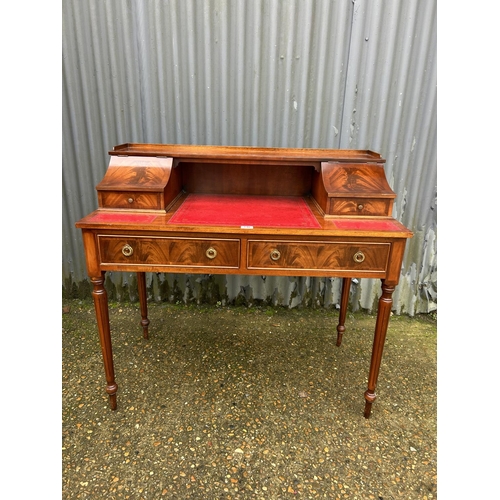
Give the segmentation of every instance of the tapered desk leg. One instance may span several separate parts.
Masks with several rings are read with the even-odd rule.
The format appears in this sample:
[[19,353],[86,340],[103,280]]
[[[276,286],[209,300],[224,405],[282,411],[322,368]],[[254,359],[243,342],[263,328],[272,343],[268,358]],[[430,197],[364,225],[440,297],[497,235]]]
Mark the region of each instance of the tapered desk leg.
[[107,293],[104,287],[104,272],[101,276],[95,277],[90,277],[93,287],[93,296],[98,329],[104,364],[106,380],[106,391],[109,395],[110,409],[115,410],[117,406],[116,395],[118,387],[115,381],[112,349],[110,331]]
[[147,294],[146,287],[145,272],[138,272],[137,274],[138,290],[140,306],[141,314],[141,325],[143,329],[143,339],[149,339],[148,326],[150,322],[148,318],[147,303]]
[[342,341],[343,335],[345,331],[345,322],[348,303],[349,299],[349,295],[351,283],[351,278],[344,278],[342,284],[341,300],[340,307],[339,322],[337,328],[337,340],[336,345],[340,346]]
[[372,405],[376,398],[375,391],[380,368],[382,355],[393,301],[392,296],[396,286],[385,285],[385,280],[382,280],[382,294],[379,300],[377,317],[375,331],[368,382],[368,388],[364,395],[366,401],[364,415],[366,419],[370,417]]

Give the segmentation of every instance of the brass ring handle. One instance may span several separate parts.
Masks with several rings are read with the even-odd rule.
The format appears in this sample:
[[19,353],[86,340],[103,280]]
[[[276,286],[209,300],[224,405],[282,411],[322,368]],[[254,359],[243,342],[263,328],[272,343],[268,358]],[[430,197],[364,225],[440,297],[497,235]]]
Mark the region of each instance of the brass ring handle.
[[215,248],[211,247],[206,250],[206,255],[209,259],[213,259],[217,256],[217,252]]
[[281,254],[277,249],[273,249],[270,253],[270,256],[271,260],[276,261],[280,258]]
[[365,259],[365,256],[363,252],[359,251],[353,255],[353,260],[358,263],[362,263]]
[[126,244],[125,244],[122,249],[122,252],[124,256],[129,257],[133,254],[133,249],[130,245]]

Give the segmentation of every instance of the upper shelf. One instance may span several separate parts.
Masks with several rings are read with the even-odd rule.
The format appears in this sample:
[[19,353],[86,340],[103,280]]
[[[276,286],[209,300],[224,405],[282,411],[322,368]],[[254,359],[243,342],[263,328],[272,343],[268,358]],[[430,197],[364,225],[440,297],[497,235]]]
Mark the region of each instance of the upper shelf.
[[385,163],[385,161],[379,154],[369,150],[325,149],[291,148],[273,148],[230,146],[213,146],[158,144],[124,143],[115,147],[108,153],[113,156],[160,156],[183,160],[211,161],[215,160],[248,161],[291,162],[320,162],[324,161]]

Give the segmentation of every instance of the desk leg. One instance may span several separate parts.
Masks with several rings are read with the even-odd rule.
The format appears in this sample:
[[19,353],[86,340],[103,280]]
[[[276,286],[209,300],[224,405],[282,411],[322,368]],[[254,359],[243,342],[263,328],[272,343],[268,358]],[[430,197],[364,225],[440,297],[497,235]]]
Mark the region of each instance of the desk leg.
[[114,373],[112,349],[110,333],[108,302],[107,293],[104,287],[104,272],[98,277],[90,277],[93,287],[92,293],[94,301],[97,322],[104,365],[107,384],[106,391],[109,395],[110,406],[113,411],[117,408],[116,395],[118,387],[115,381]]
[[147,303],[147,294],[146,287],[145,272],[138,272],[137,274],[138,290],[140,306],[141,314],[141,325],[143,329],[143,338],[148,340],[149,336],[148,331],[148,326],[150,322],[148,318]]
[[366,401],[364,415],[366,419],[370,417],[372,405],[376,398],[375,390],[379,373],[381,361],[391,309],[393,303],[392,296],[396,286],[386,285],[384,280],[382,280],[382,295],[379,300],[377,317],[375,331],[368,382],[368,388],[364,395]]
[[336,345],[340,346],[342,341],[343,335],[345,331],[345,322],[350,290],[351,282],[351,278],[344,278],[342,284],[341,301],[340,305],[339,322],[337,328],[337,340]]

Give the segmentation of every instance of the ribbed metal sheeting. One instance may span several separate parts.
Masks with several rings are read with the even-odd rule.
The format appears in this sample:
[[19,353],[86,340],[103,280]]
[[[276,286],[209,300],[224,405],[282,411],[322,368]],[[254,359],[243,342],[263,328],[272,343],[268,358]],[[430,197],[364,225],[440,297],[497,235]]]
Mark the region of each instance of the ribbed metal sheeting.
[[[128,142],[366,149],[378,151],[386,160],[386,175],[397,194],[394,215],[416,234],[408,243],[400,283],[394,297],[394,312],[412,315],[437,309],[436,144],[436,0],[315,0],[198,0],[155,1],[95,0],[64,0],[63,13],[63,290],[68,295],[88,285],[81,236],[73,223],[97,207],[95,186],[103,176],[109,160],[107,152],[116,144]],[[269,300],[277,305],[336,305],[339,299],[340,279],[175,275],[147,275],[154,299],[202,300],[216,296],[247,300]],[[363,279],[351,288],[351,308],[373,310],[380,292],[380,281]],[[134,275],[110,272],[107,283],[119,299],[127,293],[134,299]]]

